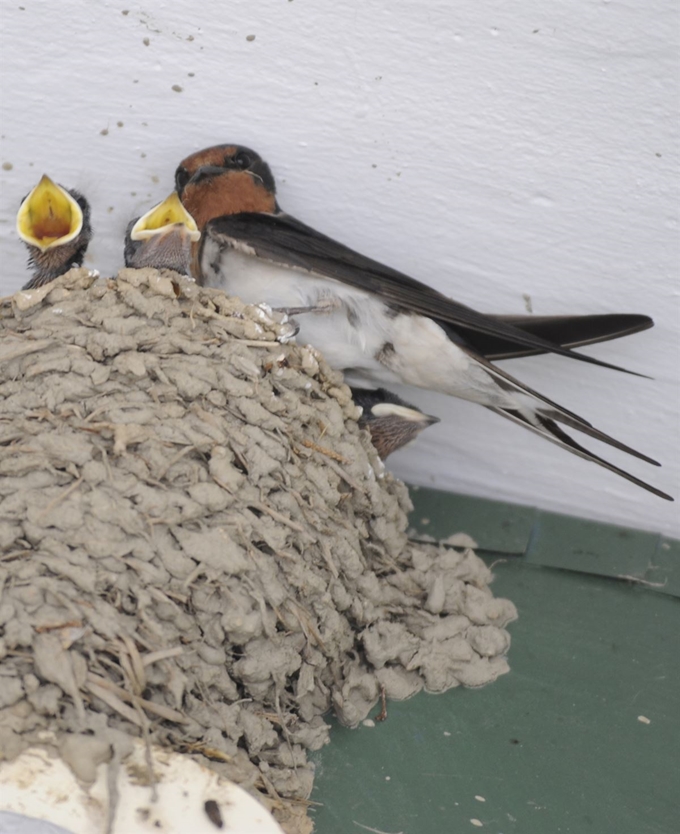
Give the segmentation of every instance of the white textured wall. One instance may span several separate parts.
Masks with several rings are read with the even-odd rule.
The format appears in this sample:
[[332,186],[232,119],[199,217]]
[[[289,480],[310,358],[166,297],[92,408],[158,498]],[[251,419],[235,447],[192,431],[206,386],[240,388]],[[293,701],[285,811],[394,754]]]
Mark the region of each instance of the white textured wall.
[[[485,311],[523,313],[527,295],[536,314],[638,311],[654,315],[657,328],[625,341],[589,349],[601,358],[654,375],[650,382],[552,357],[520,360],[504,367],[624,441],[664,461],[661,471],[631,459],[630,470],[680,497],[678,434],[678,187],[677,86],[678,8],[674,0],[615,1],[387,0],[212,0],[146,3],[19,0],[2,6],[2,294],[14,291],[26,280],[24,253],[13,232],[17,204],[44,170],[63,184],[83,190],[92,203],[96,235],[87,262],[107,273],[120,266],[122,234],[129,218],[170,192],[175,164],[188,152],[210,144],[232,140],[257,148],[274,168],[283,207],[324,231]],[[393,458],[399,474],[422,483],[678,534],[678,509],[472,405],[411,390],[411,399],[444,419],[414,447]]]

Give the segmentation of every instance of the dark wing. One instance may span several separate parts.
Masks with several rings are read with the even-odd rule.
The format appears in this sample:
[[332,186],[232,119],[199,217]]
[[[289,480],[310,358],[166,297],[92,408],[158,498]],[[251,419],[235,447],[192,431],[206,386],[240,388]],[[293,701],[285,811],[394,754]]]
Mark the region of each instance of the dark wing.
[[[499,320],[563,347],[574,348],[627,336],[653,327],[654,322],[650,317],[639,314],[606,314],[602,315],[537,316],[506,316],[488,315],[493,319]],[[491,360],[499,360],[534,355],[546,351],[534,350],[521,347],[505,338],[484,333],[478,333],[473,336],[469,333],[466,338],[478,353]]]
[[445,327],[451,338],[472,344],[475,334],[481,333],[533,352],[550,352],[609,368],[634,373],[586,355],[578,354],[538,334],[518,327],[506,320],[485,315],[455,301],[414,279],[358,253],[309,227],[287,214],[244,213],[215,218],[206,226],[206,235],[227,246],[247,246],[258,256],[286,267],[297,268],[331,278],[375,294],[394,306],[432,318]]

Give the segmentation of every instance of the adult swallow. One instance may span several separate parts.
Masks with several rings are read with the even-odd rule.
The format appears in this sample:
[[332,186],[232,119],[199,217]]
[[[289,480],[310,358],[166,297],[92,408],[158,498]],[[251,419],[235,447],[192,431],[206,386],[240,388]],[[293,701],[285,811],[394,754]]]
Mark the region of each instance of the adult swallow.
[[424,429],[441,421],[438,417],[427,415],[414,406],[407,403],[391,392],[383,388],[377,389],[368,389],[352,388],[354,402],[363,409],[358,421],[361,428],[368,429],[374,446],[383,461],[392,453],[413,441]]
[[40,181],[22,202],[17,215],[16,226],[18,235],[25,243],[29,252],[28,266],[35,272],[32,278],[22,289],[34,289],[52,281],[73,267],[81,266],[92,235],[89,204],[83,195],[75,190],[68,190],[53,182],[47,175],[43,175]]
[[173,191],[166,199],[141,216],[132,220],[126,230],[124,255],[126,266],[135,268],[152,267],[158,269],[170,269],[185,275],[190,275],[191,247],[201,236],[194,220],[182,204],[177,193]]
[[[177,192],[203,235],[192,255],[192,272],[199,283],[224,290],[250,304],[265,301],[273,307],[308,313],[299,318],[301,340],[317,347],[332,367],[343,370],[351,385],[374,388],[403,382],[476,402],[577,455],[594,462],[668,501],[673,498],[584,448],[563,430],[563,424],[657,466],[655,461],[593,427],[590,423],[527,386],[491,362],[485,353],[495,358],[549,352],[605,367],[625,370],[574,351],[548,339],[549,326],[542,332],[504,318],[485,315],[459,303],[408,276],[352,250],[286,214],[277,204],[275,182],[268,164],[254,151],[238,145],[219,145],[194,153],[180,163],[175,176]],[[652,325],[644,316],[637,329]]]

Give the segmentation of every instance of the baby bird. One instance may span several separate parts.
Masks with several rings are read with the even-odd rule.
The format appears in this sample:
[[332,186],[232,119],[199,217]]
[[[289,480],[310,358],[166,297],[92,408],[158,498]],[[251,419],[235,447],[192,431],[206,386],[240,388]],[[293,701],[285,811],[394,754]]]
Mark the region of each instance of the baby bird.
[[136,268],[151,267],[159,269],[170,269],[181,274],[190,275],[191,245],[200,239],[200,233],[193,219],[182,204],[176,192],[172,192],[167,198],[140,217],[130,221],[126,231],[124,256],[126,266]]
[[35,274],[23,287],[24,290],[37,288],[55,279],[73,267],[81,266],[92,235],[89,204],[84,196],[75,190],[67,190],[50,179],[47,175],[43,175],[40,181],[23,201],[18,211],[16,225],[18,235],[25,243],[29,252],[28,264]]
[[441,421],[437,417],[426,415],[414,406],[403,401],[399,397],[383,388],[371,389],[352,388],[354,402],[363,409],[358,422],[361,428],[369,430],[374,447],[383,461],[392,453],[413,441],[424,429]]

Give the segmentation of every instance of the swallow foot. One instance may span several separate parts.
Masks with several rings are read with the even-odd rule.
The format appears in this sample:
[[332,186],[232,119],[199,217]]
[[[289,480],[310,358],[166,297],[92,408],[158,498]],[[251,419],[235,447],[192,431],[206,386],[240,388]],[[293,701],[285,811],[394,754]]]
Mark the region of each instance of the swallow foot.
[[314,305],[298,307],[288,307],[274,308],[275,311],[290,316],[312,313],[321,314],[328,314],[336,310],[342,305],[342,300],[335,298],[323,299]]
[[282,329],[280,334],[277,338],[277,341],[282,344],[286,344],[290,342],[294,341],[299,332],[300,328],[298,324],[292,320],[282,322]]

